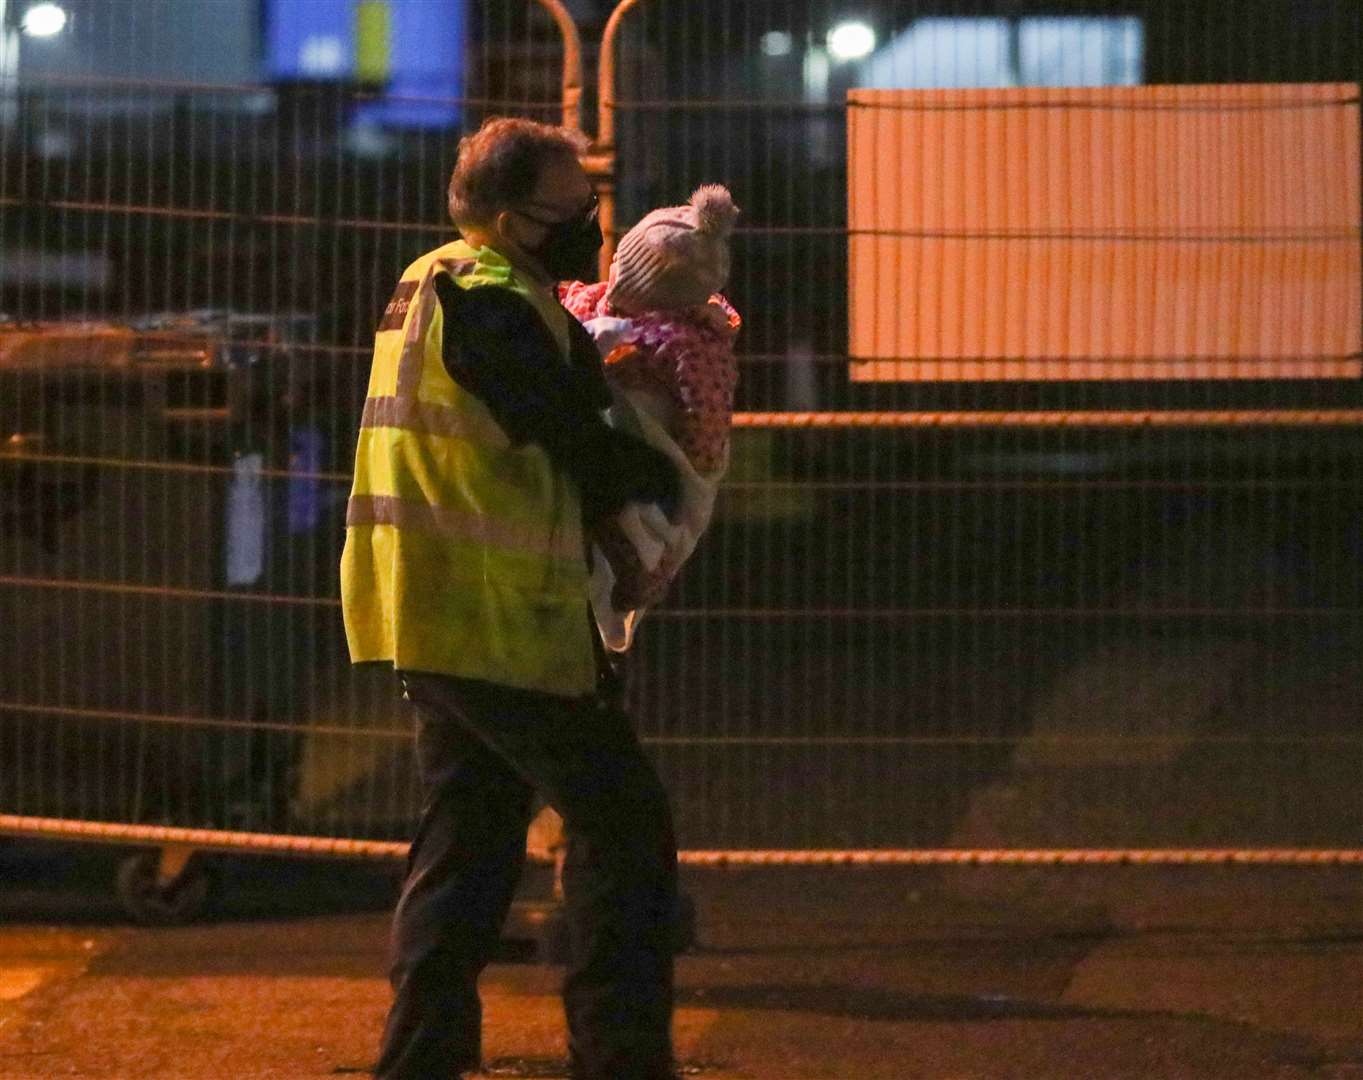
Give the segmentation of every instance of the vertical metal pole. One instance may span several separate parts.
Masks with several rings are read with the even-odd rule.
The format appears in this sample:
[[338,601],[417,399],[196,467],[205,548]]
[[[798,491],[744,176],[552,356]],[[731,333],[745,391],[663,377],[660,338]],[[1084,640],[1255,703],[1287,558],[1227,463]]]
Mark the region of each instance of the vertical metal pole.
[[638,4],[639,0],[622,0],[612,11],[604,28],[598,62],[598,110],[597,139],[584,165],[596,183],[599,205],[599,219],[605,241],[600,253],[599,272],[602,279],[607,276],[617,240],[615,218],[615,125],[616,79],[615,45],[623,15]]
[[638,4],[640,0],[621,0],[611,13],[604,28],[599,59],[598,143],[601,148],[613,149],[614,136],[615,82],[616,78],[615,55],[615,42],[623,16]]
[[[555,20],[563,37],[564,61],[562,85],[563,113],[562,126],[573,131],[582,131],[581,105],[583,81],[582,54],[580,36],[572,17],[560,0],[536,0]],[[599,220],[605,240],[599,259],[599,275],[605,278],[614,250],[614,154],[610,139],[602,138],[597,141],[583,158],[583,166],[593,179],[599,201]],[[608,78],[613,91],[614,72],[612,43],[617,17],[637,0],[628,0],[612,13],[605,30],[600,57],[600,85],[602,89],[602,116],[607,115],[604,104]]]
[[19,36],[8,8],[9,0],[0,0],[0,132],[13,127],[17,119]]
[[536,0],[539,4],[555,21],[561,33],[564,47],[564,60],[562,81],[563,127],[581,132],[582,58],[580,34],[572,17],[560,0]]

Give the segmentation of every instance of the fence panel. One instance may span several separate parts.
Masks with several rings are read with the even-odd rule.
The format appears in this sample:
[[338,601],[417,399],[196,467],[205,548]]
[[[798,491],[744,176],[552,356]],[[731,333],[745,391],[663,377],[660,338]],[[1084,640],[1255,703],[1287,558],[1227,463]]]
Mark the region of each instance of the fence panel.
[[[1022,851],[1039,848],[1345,848],[1357,844],[1363,521],[1359,461],[1358,5],[1348,1],[1099,5],[865,3],[858,30],[832,4],[641,0],[619,14],[614,97],[616,231],[707,180],[729,183],[743,209],[730,292],[745,321],[733,463],[714,526],[663,608],[649,615],[630,664],[634,710],[672,789],[685,848],[741,850]],[[0,815],[369,840],[406,838],[414,811],[407,726],[389,676],[347,668],[335,594],[343,508],[374,323],[402,265],[449,236],[443,194],[458,134],[492,113],[564,116],[560,31],[545,7],[529,3],[411,3],[449,18],[421,36],[428,52],[462,57],[462,79],[402,65],[411,29],[382,21],[280,28],[253,40],[252,0],[211,5],[222,24],[183,40],[176,0],[147,0],[124,11],[82,0],[62,38],[34,39],[9,18],[0,46],[0,566]]]
[[408,726],[391,675],[348,669],[338,605],[337,570],[355,440],[377,317],[404,265],[451,236],[444,193],[460,133],[496,113],[562,120],[565,47],[554,4],[446,1],[380,5],[225,2],[187,8],[177,0],[64,2],[70,24],[48,39],[22,31],[9,4],[0,77],[0,438],[0,614],[6,645],[0,667],[0,815],[327,837],[407,838],[415,815]]
[[730,294],[745,320],[734,465],[714,528],[665,610],[651,614],[636,657],[638,715],[659,749],[690,842],[725,848],[1035,849],[1349,846],[1358,842],[1356,695],[1360,686],[1359,489],[1359,8],[1344,4],[863,4],[853,21],[837,5],[640,1],[618,18],[620,76],[612,99],[622,231],[654,205],[679,202],[699,182],[727,182],[742,208]]

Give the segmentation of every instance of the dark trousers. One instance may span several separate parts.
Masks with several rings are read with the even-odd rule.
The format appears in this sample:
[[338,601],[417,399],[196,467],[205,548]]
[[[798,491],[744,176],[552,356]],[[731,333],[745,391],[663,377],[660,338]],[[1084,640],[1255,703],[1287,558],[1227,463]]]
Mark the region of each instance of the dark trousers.
[[418,711],[417,752],[425,802],[393,923],[391,979],[395,993],[375,1074],[385,1080],[447,1080],[480,1065],[481,1008],[475,983],[495,950],[523,865],[533,792],[538,791],[564,819],[566,846],[563,886],[570,958],[562,989],[573,1075],[588,1080],[658,1080],[670,1076],[673,987],[671,928],[677,893],[676,848],[666,793],[622,709],[598,699],[578,701],[428,674],[404,673],[403,687]]

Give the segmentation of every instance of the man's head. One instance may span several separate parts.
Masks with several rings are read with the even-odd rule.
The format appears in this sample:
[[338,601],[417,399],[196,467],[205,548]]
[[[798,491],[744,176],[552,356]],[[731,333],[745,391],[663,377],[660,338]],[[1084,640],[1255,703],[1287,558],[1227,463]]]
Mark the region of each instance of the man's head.
[[496,250],[543,282],[595,278],[595,262],[601,243],[594,190],[577,157],[586,148],[586,139],[577,132],[520,118],[495,118],[461,140],[456,164],[449,185],[449,211],[454,222],[468,243]]

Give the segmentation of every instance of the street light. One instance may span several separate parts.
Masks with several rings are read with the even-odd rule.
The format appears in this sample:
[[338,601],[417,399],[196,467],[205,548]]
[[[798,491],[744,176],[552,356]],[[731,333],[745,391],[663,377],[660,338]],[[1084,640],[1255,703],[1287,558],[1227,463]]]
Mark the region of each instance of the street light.
[[47,2],[42,2],[29,7],[24,13],[21,20],[21,29],[28,37],[45,38],[57,35],[65,28],[68,20],[67,12],[58,4]]
[[829,51],[833,58],[841,61],[859,59],[866,56],[874,50],[876,43],[875,31],[863,21],[847,20],[834,26],[827,35],[827,43]]

